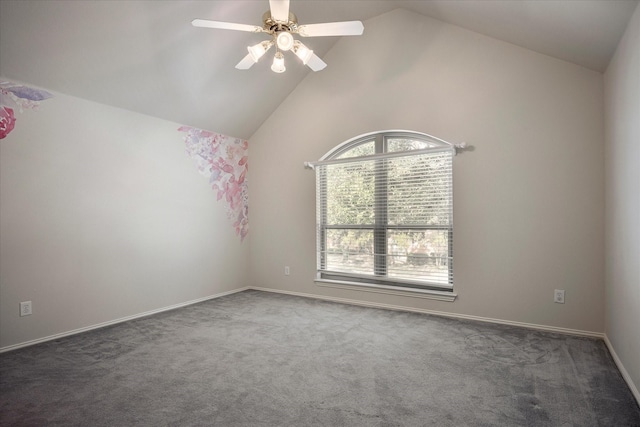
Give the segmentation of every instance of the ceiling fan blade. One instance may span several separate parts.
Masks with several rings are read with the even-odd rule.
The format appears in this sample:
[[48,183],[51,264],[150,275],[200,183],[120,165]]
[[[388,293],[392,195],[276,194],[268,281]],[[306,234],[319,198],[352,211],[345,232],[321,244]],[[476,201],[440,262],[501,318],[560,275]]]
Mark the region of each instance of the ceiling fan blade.
[[246,70],[252,67],[255,63],[255,62],[252,57],[251,54],[247,54],[235,67],[237,69],[242,70]]
[[287,23],[289,20],[289,0],[269,0],[270,6],[271,16],[274,21],[279,22]]
[[242,31],[253,32],[264,32],[263,28],[257,26],[245,24],[232,23],[199,19],[192,20],[192,25],[196,27],[210,28]]
[[346,21],[340,22],[325,23],[302,25],[298,27],[297,33],[302,36],[307,37],[330,36],[336,36],[359,35],[363,34],[364,27],[361,21]]
[[315,54],[314,53],[308,61],[306,65],[310,68],[315,72],[324,69],[327,65],[326,63]]

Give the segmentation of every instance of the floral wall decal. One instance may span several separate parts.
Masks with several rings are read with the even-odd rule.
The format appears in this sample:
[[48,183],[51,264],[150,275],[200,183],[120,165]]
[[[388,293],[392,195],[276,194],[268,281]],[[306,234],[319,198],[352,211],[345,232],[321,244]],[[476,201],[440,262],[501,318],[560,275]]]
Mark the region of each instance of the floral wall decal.
[[184,126],[177,129],[182,132],[186,132],[184,139],[186,146],[186,153],[195,160],[198,169],[204,176],[208,177],[212,187],[217,193],[217,200],[224,199],[227,205],[227,215],[232,222],[237,234],[243,241],[248,233],[248,183],[246,175],[248,170],[248,141],[190,127]]
[[41,101],[45,100],[52,97],[50,93],[46,91],[25,86],[6,81],[0,81],[0,139],[3,139],[14,129],[16,120],[15,115],[15,108],[21,113],[26,109],[32,110],[37,109]]

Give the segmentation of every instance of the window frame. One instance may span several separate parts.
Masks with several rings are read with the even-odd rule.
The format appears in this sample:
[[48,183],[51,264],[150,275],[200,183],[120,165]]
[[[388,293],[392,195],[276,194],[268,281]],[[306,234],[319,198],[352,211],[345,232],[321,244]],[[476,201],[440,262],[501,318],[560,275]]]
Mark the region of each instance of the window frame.
[[[327,199],[317,196],[319,205],[317,212],[317,234],[316,250],[317,256],[317,272],[316,283],[332,284],[336,287],[366,287],[387,293],[421,293],[425,297],[453,301],[456,296],[453,290],[453,219],[446,225],[423,225],[418,226],[402,225],[389,225],[387,214],[387,180],[386,170],[382,173],[376,174],[375,185],[376,202],[374,204],[375,224],[358,226],[350,225],[327,225]],[[387,261],[388,251],[388,234],[390,230],[447,230],[448,284],[444,285],[436,283],[389,277]],[[318,163],[347,159],[351,161],[358,159],[382,162],[387,158],[398,156],[406,156],[407,151],[389,152],[389,141],[393,139],[407,139],[426,142],[428,147],[424,149],[408,150],[412,153],[433,153],[443,151],[451,151],[455,155],[454,145],[435,137],[420,132],[391,130],[387,131],[373,132],[353,138],[337,146],[324,155]],[[327,269],[327,232],[333,229],[356,229],[371,230],[373,234],[374,250],[374,264],[372,274],[363,274],[332,271]],[[374,143],[375,151],[373,155],[341,157],[355,148],[372,142]],[[326,170],[322,169],[317,175],[318,185],[326,184]],[[453,204],[453,165],[450,166],[451,182],[450,186],[451,202]]]

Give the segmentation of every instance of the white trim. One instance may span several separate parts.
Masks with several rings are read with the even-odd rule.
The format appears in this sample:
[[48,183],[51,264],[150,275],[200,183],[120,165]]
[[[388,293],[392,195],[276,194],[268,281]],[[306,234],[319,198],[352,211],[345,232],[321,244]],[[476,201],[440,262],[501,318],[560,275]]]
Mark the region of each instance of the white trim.
[[595,338],[604,339],[603,333],[542,325],[476,316],[410,307],[379,303],[370,302],[341,298],[333,297],[267,288],[249,286],[248,289],[269,292],[286,294],[291,295],[324,300],[328,301],[361,306],[411,312],[434,315],[444,317],[456,318],[498,324],[520,327],[570,335],[591,337]]
[[[341,151],[347,146],[351,144],[357,145],[358,140],[363,140],[373,136],[381,135],[386,136],[404,135],[405,134],[411,136],[419,135],[428,140],[454,148],[456,145],[446,141],[428,134],[421,132],[405,130],[386,130],[382,131],[375,131],[362,134],[349,139],[341,143],[323,155],[320,159],[321,162],[327,160],[336,153]],[[307,163],[314,163],[312,162],[304,162]]]
[[314,281],[318,286],[361,291],[371,292],[394,295],[415,297],[442,301],[453,302],[458,295],[452,292],[393,286],[374,284],[364,282],[360,283],[345,281],[322,279],[316,278]]
[[167,311],[172,310],[248,290],[253,290],[291,295],[353,305],[419,313],[435,315],[445,317],[456,318],[521,327],[571,335],[584,336],[604,339],[615,361],[636,399],[640,402],[640,394],[616,354],[606,335],[602,333],[518,322],[468,315],[416,308],[333,297],[252,286],[248,286],[182,303],[106,322],[61,333],[37,339],[0,348],[1,353],[93,330]]
[[614,360],[614,361],[631,391],[639,406],[640,404],[640,392],[637,387],[634,383],[631,377],[625,368],[622,362],[615,351],[613,345],[610,341],[608,337],[605,332],[604,337],[604,341],[610,352]]
[[145,312],[109,321],[56,334],[0,348],[0,353],[2,353],[37,344],[89,331],[140,318],[163,312],[180,308],[209,300],[219,298],[228,295],[247,290],[250,288],[245,287],[236,289],[185,302]]

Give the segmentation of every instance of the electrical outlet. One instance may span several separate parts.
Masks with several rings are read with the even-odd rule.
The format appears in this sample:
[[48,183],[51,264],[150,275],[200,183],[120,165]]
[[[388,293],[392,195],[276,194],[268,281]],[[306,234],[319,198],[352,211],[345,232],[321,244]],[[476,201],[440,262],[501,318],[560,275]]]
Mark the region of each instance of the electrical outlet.
[[285,266],[284,269],[284,273],[286,276],[290,275],[290,270],[289,266]]
[[554,292],[554,302],[557,303],[564,304],[565,302],[565,291],[556,289]]
[[30,315],[32,314],[32,303],[31,301],[28,301],[24,302],[20,302],[20,317]]

